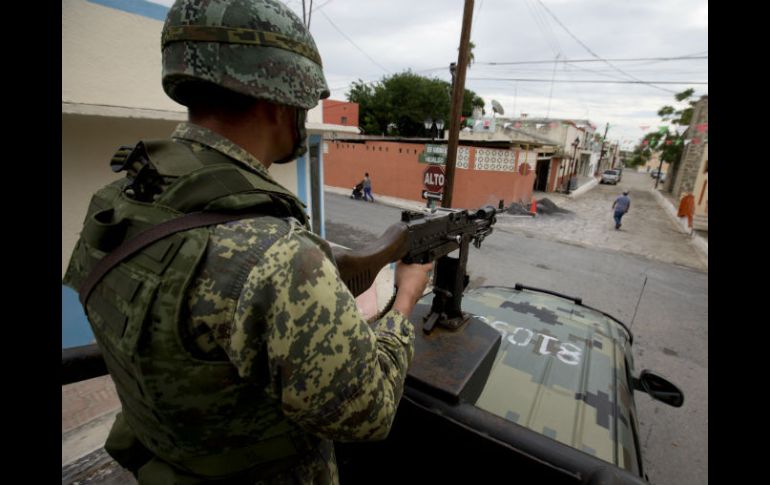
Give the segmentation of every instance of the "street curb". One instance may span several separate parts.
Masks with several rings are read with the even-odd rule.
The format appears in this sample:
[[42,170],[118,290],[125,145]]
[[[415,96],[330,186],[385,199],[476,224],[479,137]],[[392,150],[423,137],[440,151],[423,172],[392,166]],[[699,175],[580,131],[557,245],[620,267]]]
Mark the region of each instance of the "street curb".
[[574,198],[583,194],[594,187],[599,184],[599,180],[593,177],[593,180],[579,187],[575,190],[568,194],[567,197]]
[[[380,203],[389,206],[406,210],[423,211],[426,209],[426,205],[419,202],[381,195],[377,195],[375,199],[375,203]],[[324,185],[324,191],[328,191],[328,192],[349,197],[352,192],[352,188],[346,188]]]
[[690,243],[695,247],[699,254],[705,258],[706,265],[708,266],[708,241],[698,235],[688,227],[687,217],[677,217],[677,211],[673,204],[662,195],[659,190],[652,188],[648,190],[652,192],[659,204],[673,221],[680,232],[690,235]]
[[677,227],[680,232],[687,234],[691,232],[687,225],[687,217],[678,217],[676,209],[673,204],[662,195],[658,189],[650,189],[661,207],[665,210]]

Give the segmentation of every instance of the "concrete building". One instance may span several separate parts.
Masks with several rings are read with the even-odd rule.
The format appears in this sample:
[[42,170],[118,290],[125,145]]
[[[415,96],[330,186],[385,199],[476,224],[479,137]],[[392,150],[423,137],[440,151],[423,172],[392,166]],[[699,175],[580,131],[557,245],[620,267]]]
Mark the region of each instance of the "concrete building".
[[660,158],[661,156],[661,151],[653,151],[650,158],[645,164],[640,166],[643,171],[648,173],[651,172],[656,171],[660,168],[661,172],[665,174],[669,175],[669,169],[670,165],[669,162],[663,162],[662,166]]
[[596,128],[589,120],[581,120],[521,117],[523,118],[497,118],[497,124],[504,132],[516,130],[520,133],[535,136],[555,147],[549,169],[548,180],[554,180],[554,184],[537,189],[548,191],[565,191],[569,183],[570,190],[574,190],[578,186],[588,182],[598,175],[601,144],[595,137]]
[[323,116],[323,123],[346,126],[358,128],[359,124],[359,107],[358,103],[333,100],[329,99],[322,100]]
[[[186,108],[167,97],[162,88],[160,38],[167,7],[139,0],[62,0],[62,276],[65,271],[81,228],[91,194],[102,186],[123,176],[112,172],[109,166],[110,158],[121,145],[133,145],[141,139],[167,138],[179,122],[186,120]],[[309,152],[294,163],[272,166],[269,171],[277,181],[296,194],[307,204],[314,231],[324,235],[323,198],[323,160],[322,139],[325,134],[347,134],[359,132],[355,127],[324,123],[322,104],[309,112],[307,124]],[[74,292],[63,286],[63,347],[82,344],[83,337],[90,334]]]
[[694,229],[707,230],[708,226],[708,95],[703,95],[694,106],[692,118],[690,124],[685,133],[685,147],[679,163],[666,188],[673,196],[675,200],[679,200],[686,195],[692,194],[695,198],[695,216],[693,222]]

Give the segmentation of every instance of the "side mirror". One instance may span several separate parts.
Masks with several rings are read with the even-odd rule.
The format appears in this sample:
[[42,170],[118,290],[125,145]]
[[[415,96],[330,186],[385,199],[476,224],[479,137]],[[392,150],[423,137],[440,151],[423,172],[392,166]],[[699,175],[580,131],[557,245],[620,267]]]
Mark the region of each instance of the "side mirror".
[[684,401],[684,394],[677,386],[666,379],[648,370],[643,370],[638,378],[633,378],[633,385],[635,390],[639,390],[647,393],[654,399],[661,401],[674,407],[681,407]]

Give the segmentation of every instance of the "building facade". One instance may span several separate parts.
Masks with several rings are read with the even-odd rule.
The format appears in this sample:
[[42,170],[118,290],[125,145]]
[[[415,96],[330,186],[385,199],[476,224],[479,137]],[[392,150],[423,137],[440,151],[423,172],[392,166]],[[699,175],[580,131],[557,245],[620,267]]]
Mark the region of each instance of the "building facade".
[[323,116],[323,123],[337,125],[353,127],[358,128],[359,124],[359,107],[358,103],[326,99],[322,100]]

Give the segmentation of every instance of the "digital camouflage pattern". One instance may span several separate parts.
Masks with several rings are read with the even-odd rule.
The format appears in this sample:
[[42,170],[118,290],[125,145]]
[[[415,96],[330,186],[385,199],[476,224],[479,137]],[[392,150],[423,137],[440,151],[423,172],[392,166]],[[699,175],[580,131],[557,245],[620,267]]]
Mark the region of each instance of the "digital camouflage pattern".
[[169,10],[162,34],[163,72],[163,85],[166,92],[175,101],[186,104],[176,93],[176,88],[182,83],[193,80],[207,81],[242,94],[280,104],[308,109],[315,107],[319,100],[330,95],[322,69],[321,58],[314,40],[297,15],[282,3],[274,0],[177,0]]
[[[137,471],[156,480],[168,473],[212,478],[243,472],[256,483],[337,483],[332,441],[384,439],[390,429],[413,351],[413,326],[394,310],[370,327],[358,312],[351,294],[340,281],[327,244],[295,219],[274,217],[267,209],[264,216],[178,233],[153,244],[109,273],[96,287],[87,304],[87,313],[124,407],[105,448],[123,465],[130,462],[138,445],[158,457]],[[272,180],[258,161],[227,140],[201,127],[182,123],[174,133],[175,139],[217,167],[234,162]],[[124,180],[100,190],[91,202],[87,222],[98,214],[109,214],[113,220],[132,220],[146,227],[177,215],[170,207],[134,201],[123,194]],[[104,256],[106,238],[90,237],[94,223],[88,223],[71,259],[64,283],[76,288],[94,262]],[[216,200],[222,206],[242,206],[250,194],[244,192]],[[153,158],[156,164],[182,172],[183,165]],[[177,190],[184,176],[166,188],[169,193]],[[277,183],[272,190],[282,193]]]
[[532,291],[498,287],[484,287],[468,291],[463,298],[463,308],[500,332],[503,339],[488,380],[476,406],[637,474],[639,469],[637,449],[634,440],[636,413],[630,381],[634,368],[628,334],[618,323],[598,312],[559,297]]

